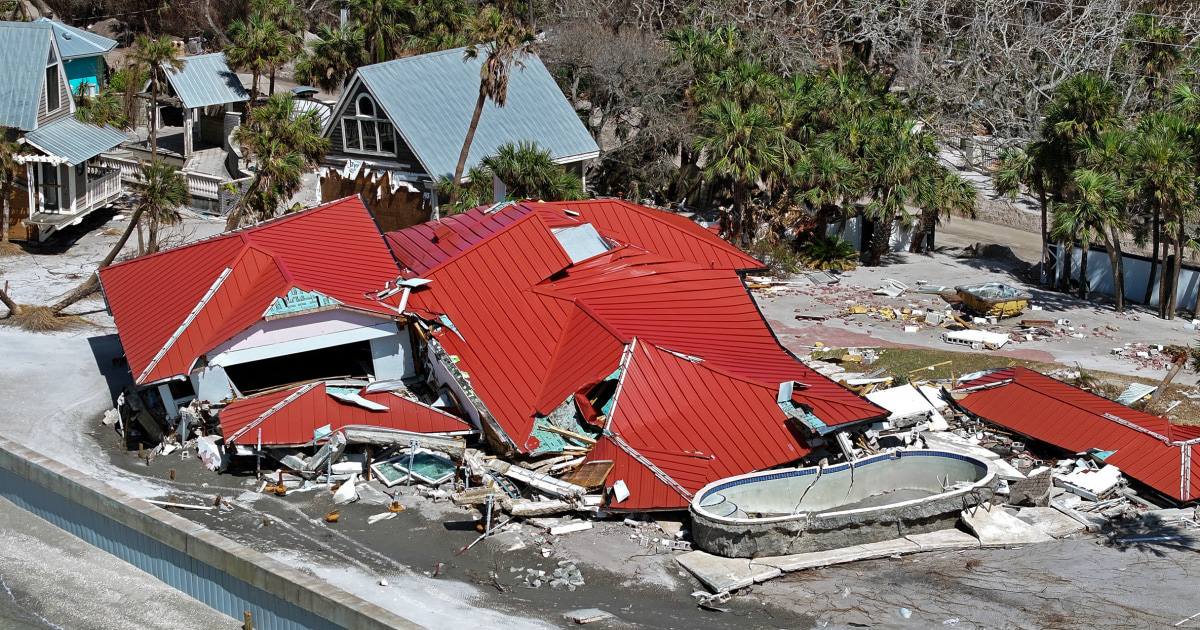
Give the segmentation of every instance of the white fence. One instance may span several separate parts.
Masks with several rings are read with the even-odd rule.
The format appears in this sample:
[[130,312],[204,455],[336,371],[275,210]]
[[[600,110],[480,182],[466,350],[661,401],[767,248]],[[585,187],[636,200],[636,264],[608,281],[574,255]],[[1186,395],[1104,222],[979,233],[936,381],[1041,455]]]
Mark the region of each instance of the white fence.
[[[180,173],[184,176],[191,197],[208,202],[218,202],[223,199],[222,186],[231,183],[241,190],[239,184],[247,180],[226,180],[217,176],[193,171],[181,170]],[[103,167],[120,170],[120,180],[135,185],[140,183],[141,164],[138,160],[111,156],[105,156],[100,159]]]
[[84,202],[86,209],[93,209],[105,205],[121,194],[121,180],[120,173],[117,169],[93,168],[88,171],[89,178],[96,177],[87,182]]
[[[1154,279],[1150,278],[1151,261],[1147,258],[1124,253],[1123,266],[1124,294],[1127,301],[1145,304],[1147,283],[1153,282],[1149,306],[1159,305],[1159,279],[1163,271],[1161,263],[1156,266]],[[1112,267],[1107,253],[1102,249],[1093,248],[1089,250],[1087,276],[1091,292],[1106,295],[1115,295]],[[1200,269],[1184,264],[1181,269],[1178,285],[1176,289],[1176,301],[1178,308],[1191,310],[1196,303],[1197,290],[1200,285]],[[1079,283],[1082,269],[1082,250],[1078,246],[1072,249],[1070,278]],[[1051,244],[1051,255],[1056,279],[1061,274],[1064,247]]]

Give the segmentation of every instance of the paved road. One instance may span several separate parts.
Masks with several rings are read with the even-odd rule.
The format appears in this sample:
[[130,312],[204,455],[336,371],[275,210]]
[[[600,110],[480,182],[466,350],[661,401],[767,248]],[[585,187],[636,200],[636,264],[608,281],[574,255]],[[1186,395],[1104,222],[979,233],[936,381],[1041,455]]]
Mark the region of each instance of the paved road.
[[978,243],[1003,245],[1008,247],[1023,261],[1035,264],[1041,259],[1041,242],[1038,234],[960,217],[953,217],[938,227],[935,241],[938,247],[966,247]]

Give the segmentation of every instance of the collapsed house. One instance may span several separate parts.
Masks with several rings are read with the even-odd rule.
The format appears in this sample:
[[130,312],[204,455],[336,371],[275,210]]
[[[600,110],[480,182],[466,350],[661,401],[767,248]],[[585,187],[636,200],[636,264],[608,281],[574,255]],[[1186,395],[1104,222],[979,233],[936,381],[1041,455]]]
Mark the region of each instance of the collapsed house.
[[[411,331],[398,310],[403,297],[398,290],[381,293],[400,272],[369,212],[358,198],[350,198],[162,252],[113,265],[100,271],[101,285],[118,330],[138,394],[151,399],[146,407],[162,407],[165,425],[180,420],[180,410],[196,401],[217,416],[226,444],[294,445],[311,443],[347,425],[368,425],[415,432],[453,435],[472,431],[447,404],[436,410],[411,392],[403,381],[417,376]],[[143,427],[153,438],[156,430],[143,421]],[[252,428],[252,438],[239,439]]]
[[1088,453],[1174,502],[1185,503],[1200,498],[1200,462],[1193,460],[1194,450],[1200,442],[1200,427],[1175,425],[1166,419],[1133,409],[1023,367],[1014,367],[991,372],[961,384],[954,392],[957,405],[972,416],[1072,453]]
[[561,453],[571,464],[612,462],[603,484],[614,510],[685,509],[697,489],[717,479],[792,463],[825,447],[823,436],[837,429],[886,416],[887,412],[809,369],[778,343],[738,274],[762,264],[683,217],[615,200],[572,202],[498,204],[385,235],[407,274],[426,282],[412,292],[405,310],[421,320],[429,361],[497,452],[509,455],[536,456]]

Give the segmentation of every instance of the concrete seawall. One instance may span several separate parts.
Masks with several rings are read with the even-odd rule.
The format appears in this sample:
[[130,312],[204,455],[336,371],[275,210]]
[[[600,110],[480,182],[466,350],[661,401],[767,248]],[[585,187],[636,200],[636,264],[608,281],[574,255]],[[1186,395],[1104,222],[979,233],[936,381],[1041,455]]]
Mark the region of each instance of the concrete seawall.
[[87,542],[126,561],[209,606],[239,620],[249,610],[257,630],[347,630],[420,629],[418,625],[180,517],[140,499],[131,496],[10,441],[0,438],[0,495]]

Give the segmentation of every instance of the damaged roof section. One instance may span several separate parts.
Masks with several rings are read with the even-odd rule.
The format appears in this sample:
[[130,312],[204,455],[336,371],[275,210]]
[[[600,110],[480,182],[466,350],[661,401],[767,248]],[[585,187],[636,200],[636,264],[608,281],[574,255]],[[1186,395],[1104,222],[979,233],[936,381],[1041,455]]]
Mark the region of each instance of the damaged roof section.
[[1092,449],[1112,452],[1103,461],[1118,467],[1122,472],[1168,497],[1183,502],[1200,498],[1200,454],[1195,450],[1200,438],[1200,427],[1173,426],[1169,420],[1138,411],[1022,367],[1015,367],[996,371],[962,384],[956,393],[967,395],[957,403],[973,415],[1021,434],[1075,453],[1082,453]]
[[219,414],[221,429],[227,443],[257,445],[261,429],[261,444],[273,446],[299,446],[312,443],[348,426],[363,426],[434,435],[463,435],[475,432],[469,424],[452,414],[405,396],[401,391],[371,391],[371,387],[344,388],[324,381],[242,399],[229,404]]
[[[406,308],[436,329],[433,336],[450,356],[501,429],[501,439],[525,454],[539,449],[534,424],[573,398],[583,415],[604,416],[607,411],[588,408],[587,394],[625,362],[636,360],[643,385],[632,393],[621,386],[605,427],[615,435],[600,439],[590,460],[618,460],[617,468],[648,482],[623,510],[687,506],[688,493],[713,479],[789,463],[810,452],[801,434],[886,416],[886,412],[805,366],[778,343],[747,291],[738,270],[761,268],[761,264],[684,217],[613,200],[584,202],[507,204],[486,208],[386,235],[401,264],[433,282],[412,292]],[[775,399],[783,381],[798,381],[794,403],[811,422],[796,427]],[[683,372],[707,384],[700,391],[685,388]],[[560,236],[566,230],[578,230],[586,246]],[[675,391],[674,408],[655,398]],[[681,436],[679,442],[664,439],[670,427]]]
[[356,196],[149,256],[145,256],[101,269],[100,279],[136,384],[149,384],[189,373],[199,358],[261,320],[332,307],[393,319],[397,314],[394,307],[366,296],[397,277],[399,270],[369,212]]

